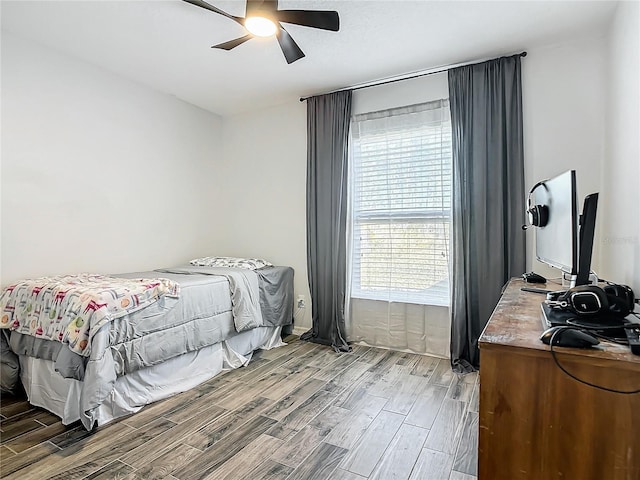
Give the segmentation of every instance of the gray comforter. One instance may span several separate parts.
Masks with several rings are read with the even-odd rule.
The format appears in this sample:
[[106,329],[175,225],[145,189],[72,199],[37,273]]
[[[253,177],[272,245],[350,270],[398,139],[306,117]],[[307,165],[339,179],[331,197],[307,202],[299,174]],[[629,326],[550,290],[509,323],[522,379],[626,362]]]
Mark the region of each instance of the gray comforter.
[[293,313],[293,270],[289,267],[270,267],[254,271],[239,269],[188,266],[118,275],[124,278],[143,278],[164,277],[180,283],[180,298],[164,297],[149,307],[113,321],[100,329],[93,337],[91,355],[88,359],[75,354],[61,343],[44,340],[12,332],[9,341],[10,350],[19,355],[27,355],[54,361],[57,370],[65,377],[83,381],[81,403],[84,415],[81,419],[88,429],[92,426],[92,412],[109,394],[117,377],[156,364],[185,353],[218,343],[244,330],[261,326],[291,326]]

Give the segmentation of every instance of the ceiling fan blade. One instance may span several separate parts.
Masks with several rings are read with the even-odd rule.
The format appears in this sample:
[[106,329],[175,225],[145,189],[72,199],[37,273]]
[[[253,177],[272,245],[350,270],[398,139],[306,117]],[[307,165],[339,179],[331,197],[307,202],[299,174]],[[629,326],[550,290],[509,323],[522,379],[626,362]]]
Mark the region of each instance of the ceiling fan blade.
[[205,9],[224,16],[233,20],[241,24],[243,19],[241,17],[237,17],[227,13],[207,3],[202,0],[182,0],[191,4]]
[[257,11],[268,11],[273,12],[277,11],[278,4],[278,0],[247,0],[246,7],[246,12],[245,16],[248,17],[252,12]]
[[282,51],[288,64],[290,64],[304,57],[305,55],[297,44],[286,30],[281,26],[280,27],[277,33],[277,38],[280,45]]
[[334,11],[321,11],[299,10],[281,10],[277,12],[277,17],[280,22],[282,22],[310,27],[333,31],[338,31],[340,24],[338,12]]
[[251,35],[247,34],[247,35],[225,42],[213,46],[210,48],[217,48],[226,50],[230,50],[240,45],[248,40],[252,38]]

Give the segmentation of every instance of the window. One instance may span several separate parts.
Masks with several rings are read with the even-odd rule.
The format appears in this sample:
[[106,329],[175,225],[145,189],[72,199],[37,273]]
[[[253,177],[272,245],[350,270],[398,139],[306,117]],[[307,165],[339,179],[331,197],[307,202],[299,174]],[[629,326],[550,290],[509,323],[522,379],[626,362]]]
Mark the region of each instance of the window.
[[351,167],[351,297],[421,304],[449,305],[449,245],[451,190],[451,130],[448,99],[434,102],[355,116],[352,124]]

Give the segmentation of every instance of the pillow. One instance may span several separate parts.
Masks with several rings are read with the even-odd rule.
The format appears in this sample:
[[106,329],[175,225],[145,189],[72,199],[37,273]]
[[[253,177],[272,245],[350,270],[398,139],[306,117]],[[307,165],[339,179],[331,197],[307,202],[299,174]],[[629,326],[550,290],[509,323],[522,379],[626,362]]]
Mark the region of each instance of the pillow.
[[260,269],[260,268],[273,266],[273,264],[262,259],[256,259],[252,258],[248,259],[232,257],[203,257],[201,258],[190,260],[190,264],[196,266],[219,267],[225,267],[240,268],[252,270]]

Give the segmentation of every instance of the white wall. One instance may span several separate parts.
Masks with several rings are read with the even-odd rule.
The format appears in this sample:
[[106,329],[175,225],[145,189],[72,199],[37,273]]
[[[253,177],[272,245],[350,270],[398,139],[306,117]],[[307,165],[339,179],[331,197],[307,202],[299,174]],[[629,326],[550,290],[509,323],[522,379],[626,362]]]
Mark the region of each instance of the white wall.
[[603,185],[598,217],[601,223],[599,244],[601,252],[600,269],[604,278],[631,286],[640,297],[640,87],[640,4],[636,2],[621,2],[617,8],[610,30],[605,69],[608,74],[606,124],[606,153],[602,168]]
[[310,305],[306,263],[306,104],[296,101],[289,104],[225,118],[223,124],[224,152],[222,159],[216,163],[216,180],[215,187],[224,198],[224,208],[217,209],[221,227],[214,232],[214,242],[220,255],[262,257],[275,264],[292,266],[295,270],[294,285],[295,295],[305,295],[308,307],[295,313],[295,326],[311,327]]
[[184,262],[193,256],[215,250],[210,241],[218,209],[211,186],[217,175],[213,165],[221,154],[221,118],[164,94],[157,93],[96,67],[29,42],[2,31],[2,46],[1,283],[32,276],[90,271],[112,273],[162,267]]
[[429,75],[354,91],[352,103],[352,114],[358,114],[376,111],[448,98],[448,79],[446,71]]
[[[580,209],[584,195],[601,190],[601,166],[604,156],[605,99],[606,71],[604,34],[595,37],[579,39],[572,42],[527,50],[528,54],[522,61],[523,105],[525,172],[525,185],[527,193],[535,183],[571,169],[576,170]],[[559,277],[559,272],[535,260],[534,230],[527,230],[527,271],[533,270],[550,278]],[[595,245],[593,267],[598,270],[599,248]]]

